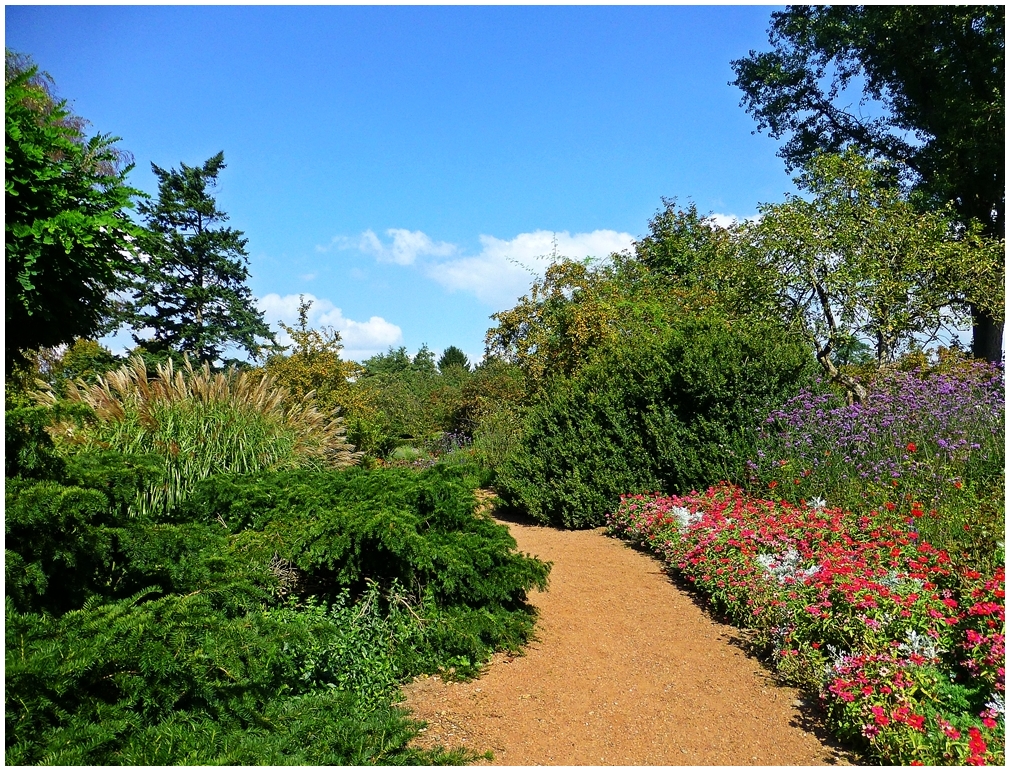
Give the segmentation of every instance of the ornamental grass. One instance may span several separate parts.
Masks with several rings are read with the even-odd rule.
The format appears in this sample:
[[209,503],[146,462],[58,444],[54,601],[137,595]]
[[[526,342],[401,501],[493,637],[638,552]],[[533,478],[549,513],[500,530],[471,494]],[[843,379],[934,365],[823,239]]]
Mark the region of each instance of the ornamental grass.
[[[140,517],[167,513],[183,500],[196,482],[219,472],[247,473],[298,468],[344,468],[355,464],[360,456],[346,440],[343,420],[318,410],[311,393],[298,400],[292,399],[269,375],[233,369],[214,373],[207,363],[197,369],[186,359],[182,369],[175,369],[170,360],[158,365],[150,376],[143,359],[136,355],[124,366],[101,377],[93,385],[80,380],[67,384],[66,399],[93,408],[95,420],[63,421],[52,428],[52,436],[66,451],[113,450],[128,454],[154,453],[163,460],[164,478],[140,493],[131,511]],[[50,388],[38,394],[40,403],[56,404],[59,398]]]

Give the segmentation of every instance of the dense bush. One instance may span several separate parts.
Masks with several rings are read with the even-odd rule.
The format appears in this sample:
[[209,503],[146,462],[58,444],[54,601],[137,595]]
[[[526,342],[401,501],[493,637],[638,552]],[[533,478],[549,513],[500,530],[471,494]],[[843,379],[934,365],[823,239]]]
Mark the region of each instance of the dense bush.
[[271,554],[292,568],[292,588],[331,601],[347,588],[355,597],[376,584],[390,602],[403,604],[439,623],[425,624],[425,645],[448,648],[418,655],[421,660],[434,661],[442,654],[458,661],[457,669],[473,672],[493,650],[505,647],[515,649],[527,638],[533,618],[524,603],[527,590],[546,587],[547,567],[535,559],[514,553],[515,542],[506,529],[486,515],[474,515],[474,500],[460,470],[439,466],[419,474],[408,469],[354,470],[337,474],[322,472],[281,472],[255,477],[221,477],[202,483],[178,516],[197,522],[222,522],[246,547]]
[[544,401],[531,410],[521,447],[499,470],[498,486],[508,502],[522,506],[539,521],[570,527],[600,526],[622,493],[658,489],[684,491],[737,475],[753,439],[748,431],[771,406],[790,396],[809,379],[813,363],[806,350],[778,327],[756,321],[730,321],[713,314],[685,317],[654,334],[632,339],[584,369],[575,378],[555,381]]
[[[198,593],[145,600],[140,596],[109,604],[91,604],[57,617],[6,611],[6,762],[70,765],[121,764],[396,764],[463,760],[462,756],[409,750],[405,745],[416,729],[387,698],[396,674],[383,665],[390,639],[378,637],[359,610],[340,605],[324,617],[294,613],[251,612],[233,619],[218,613],[209,597]],[[328,665],[316,666],[313,656],[326,658]]]

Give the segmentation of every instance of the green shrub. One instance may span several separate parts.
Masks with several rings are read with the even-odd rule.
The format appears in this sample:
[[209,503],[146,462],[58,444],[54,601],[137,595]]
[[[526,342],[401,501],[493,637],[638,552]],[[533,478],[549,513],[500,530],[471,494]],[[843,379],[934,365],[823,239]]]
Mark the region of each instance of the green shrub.
[[[360,644],[362,626],[350,612],[337,610],[330,619],[254,612],[232,620],[220,615],[208,598],[198,593],[141,602],[140,596],[110,604],[90,604],[59,617],[17,613],[8,606],[6,617],[6,763],[15,764],[97,765],[102,764],[400,764],[412,762],[466,760],[460,754],[426,753],[405,748],[415,729],[401,711],[374,697],[374,690],[390,691],[392,670],[367,671],[368,665],[383,661],[381,653]],[[365,682],[341,682],[337,671],[322,686],[305,671],[306,652],[333,649],[342,643],[350,654],[368,653],[366,660],[351,662]]]
[[405,469],[351,470],[337,473],[305,471],[277,472],[254,477],[222,476],[202,483],[177,515],[181,520],[222,523],[234,533],[244,530],[246,540],[265,543],[300,572],[300,580],[316,595],[330,600],[346,587],[356,596],[364,591],[368,582],[375,582],[387,590],[397,582],[419,602],[429,591],[440,608],[459,604],[475,608],[498,606],[511,610],[522,608],[528,589],[546,587],[548,567],[537,560],[514,552],[516,544],[507,529],[487,516],[474,514],[474,498],[461,470],[437,466],[421,473]]
[[95,459],[73,458],[64,481],[8,479],[6,641],[6,761],[13,764],[239,763],[330,764],[464,762],[466,753],[408,749],[417,727],[392,705],[397,685],[412,674],[437,671],[458,676],[475,675],[495,650],[516,650],[531,634],[534,616],[525,601],[528,588],[545,586],[548,566],[517,553],[507,529],[473,513],[473,500],[462,469],[292,472],[207,479],[172,523],[128,516],[130,459],[117,466],[110,453]]
[[398,683],[421,671],[473,676],[497,649],[516,650],[532,633],[534,614],[525,603],[527,589],[545,586],[548,566],[518,553],[506,529],[475,513],[466,465],[418,474],[409,470],[293,471],[208,478],[170,518],[157,511],[135,516],[130,505],[162,472],[162,459],[104,451],[71,453],[65,461],[55,455],[44,427],[48,410],[35,408],[9,431],[8,446],[21,442],[24,476],[6,479],[6,762],[12,764],[367,764],[460,763],[474,758],[464,751],[420,751],[407,746],[419,727],[392,705]]
[[728,320],[710,313],[702,317],[682,319],[654,335],[633,338],[585,368],[574,378],[555,381],[544,401],[536,405],[530,414],[520,450],[512,454],[499,470],[498,485],[507,503],[523,507],[539,521],[567,527],[597,527],[616,506],[622,493],[656,490],[685,491],[739,476],[753,438],[753,430],[768,407],[791,395],[813,374],[813,361],[802,345],[776,326],[753,320]]

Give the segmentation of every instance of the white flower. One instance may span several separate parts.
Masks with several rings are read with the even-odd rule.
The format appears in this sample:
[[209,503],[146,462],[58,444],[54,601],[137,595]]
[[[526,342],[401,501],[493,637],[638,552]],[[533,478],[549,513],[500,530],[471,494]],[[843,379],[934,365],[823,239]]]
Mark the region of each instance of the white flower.
[[767,573],[782,583],[791,578],[795,581],[802,581],[812,576],[821,568],[817,564],[804,569],[800,569],[801,555],[791,546],[782,554],[758,554],[756,560],[764,569]]
[[907,629],[906,634],[907,642],[899,645],[898,650],[907,655],[916,654],[921,655],[928,659],[936,659],[940,651],[935,644],[933,640],[925,635],[919,633],[913,629]]
[[670,509],[671,514],[677,519],[681,531],[702,520],[702,514],[698,512],[692,512],[688,509],[684,507],[674,507]]
[[809,507],[815,510],[820,510],[826,508],[826,502],[824,498],[819,497],[815,497],[809,501]]

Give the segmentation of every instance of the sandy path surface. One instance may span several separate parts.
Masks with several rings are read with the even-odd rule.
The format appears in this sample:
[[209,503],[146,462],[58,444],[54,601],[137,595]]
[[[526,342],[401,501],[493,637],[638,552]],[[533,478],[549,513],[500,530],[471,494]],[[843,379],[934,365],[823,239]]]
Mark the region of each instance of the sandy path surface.
[[418,679],[404,687],[405,706],[429,725],[418,742],[423,745],[466,746],[478,752],[493,751],[492,765],[816,765],[852,761],[813,734],[817,730],[797,691],[775,685],[766,671],[731,641],[738,633],[733,627],[718,623],[667,578],[659,561],[597,531],[565,531],[506,521],[521,550],[553,562],[549,591],[532,593],[530,600],[540,609],[536,639],[521,657],[497,656],[481,678],[467,683],[447,683],[436,677]]

